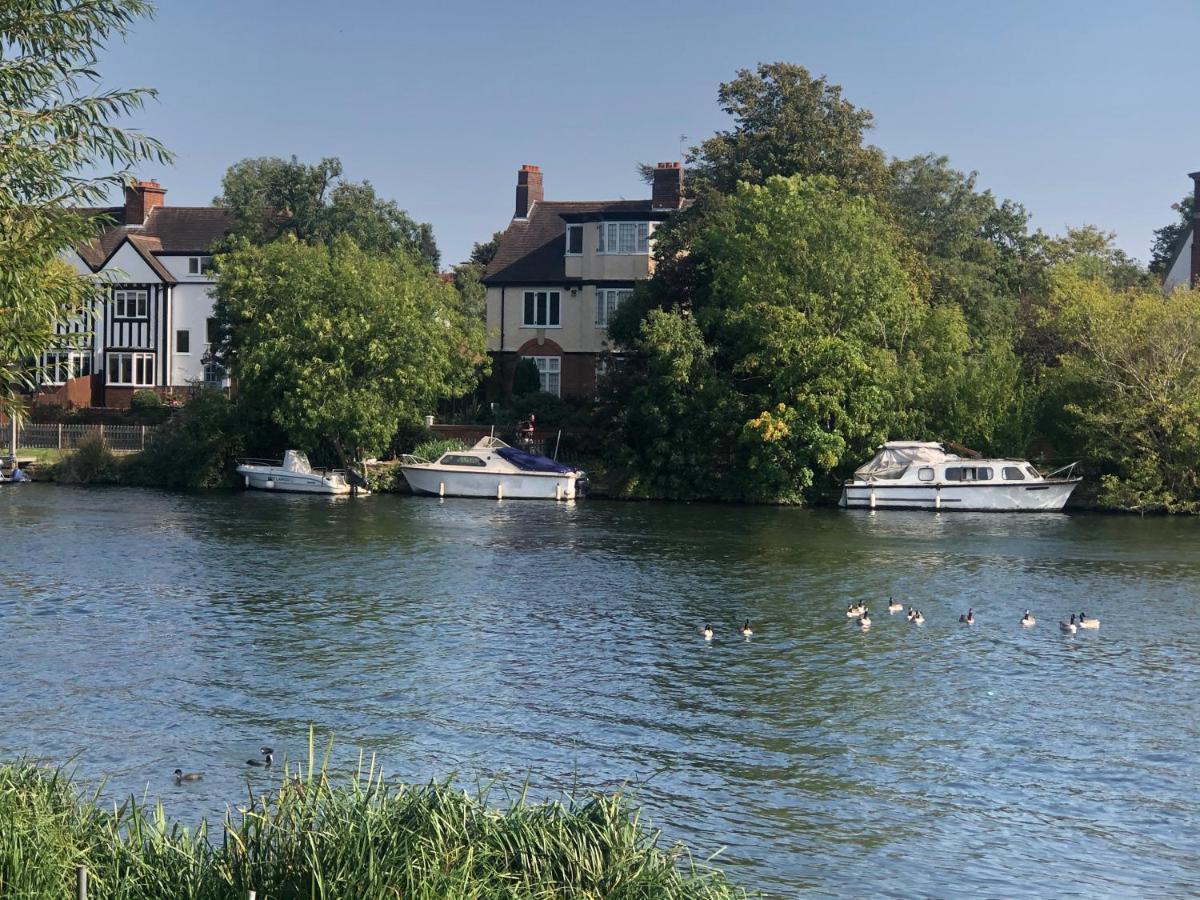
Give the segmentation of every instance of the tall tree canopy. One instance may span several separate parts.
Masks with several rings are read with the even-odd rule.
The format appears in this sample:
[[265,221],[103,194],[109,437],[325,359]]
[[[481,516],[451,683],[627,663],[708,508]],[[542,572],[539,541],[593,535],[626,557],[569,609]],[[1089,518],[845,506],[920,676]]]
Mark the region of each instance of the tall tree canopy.
[[129,180],[131,167],[143,160],[167,161],[170,155],[158,141],[115,124],[122,116],[140,108],[154,93],[152,89],[101,90],[95,68],[99,53],[109,40],[123,36],[135,20],[150,13],[150,7],[140,0],[25,0],[0,4],[0,411],[11,413],[19,409],[19,392],[31,386],[41,353],[64,343],[55,326],[87,309],[98,293],[95,281],[79,276],[59,258],[63,251],[91,240],[100,224],[93,219],[64,213],[72,207],[98,205],[112,188]]
[[331,243],[339,235],[349,235],[362,250],[387,253],[399,247],[415,253],[436,269],[441,261],[430,223],[417,223],[393,201],[379,198],[369,181],[353,182],[342,179],[343,168],[339,158],[324,158],[314,165],[304,164],[294,156],[287,160],[277,157],[247,158],[229,167],[222,181],[222,192],[213,203],[234,209],[237,234],[255,243],[266,243],[288,234],[302,241]]
[[332,446],[345,463],[384,450],[400,422],[415,422],[441,399],[459,396],[474,387],[485,361],[483,324],[463,314],[457,293],[416,256],[401,249],[388,254],[365,252],[344,234],[327,243],[307,244],[290,237],[262,246],[243,241],[219,259],[216,314],[224,324],[221,357],[237,381],[241,401],[280,427],[297,446]]

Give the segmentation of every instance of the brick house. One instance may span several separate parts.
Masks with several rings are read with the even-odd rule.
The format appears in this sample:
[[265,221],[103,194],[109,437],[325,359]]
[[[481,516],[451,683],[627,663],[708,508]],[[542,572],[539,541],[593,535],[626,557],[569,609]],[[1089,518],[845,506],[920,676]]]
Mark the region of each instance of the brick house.
[[199,383],[227,385],[224,372],[205,360],[212,324],[211,246],[230,231],[233,216],[229,209],[210,207],[166,207],[164,200],[165,190],[155,181],[138,181],[126,187],[123,206],[80,210],[85,215],[106,215],[112,222],[92,243],[65,254],[65,260],[83,274],[100,275],[106,280],[107,297],[90,322],[80,319],[60,327],[60,332],[91,332],[85,346],[52,351],[43,355],[37,402],[66,405],[125,407],[136,390],[150,389],[165,393]]
[[653,274],[653,235],[655,227],[687,203],[682,197],[682,168],[679,162],[657,164],[649,200],[545,201],[542,170],[532,165],[521,166],[517,176],[515,211],[483,279],[487,292],[488,349],[493,358],[493,377],[488,390],[493,399],[510,394],[513,372],[520,358],[532,359],[540,369],[542,390],[565,397],[590,397],[611,353],[620,353],[607,339],[608,316],[632,293],[635,283]]

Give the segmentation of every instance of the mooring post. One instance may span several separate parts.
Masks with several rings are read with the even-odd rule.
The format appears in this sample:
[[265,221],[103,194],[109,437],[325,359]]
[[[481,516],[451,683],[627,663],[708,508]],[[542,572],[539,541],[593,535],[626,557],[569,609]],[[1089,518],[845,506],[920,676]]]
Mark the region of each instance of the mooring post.
[[250,890],[248,893],[248,900],[256,900],[256,891]]
[[85,866],[77,866],[76,870],[77,880],[77,900],[87,900],[87,886],[88,880],[87,871]]

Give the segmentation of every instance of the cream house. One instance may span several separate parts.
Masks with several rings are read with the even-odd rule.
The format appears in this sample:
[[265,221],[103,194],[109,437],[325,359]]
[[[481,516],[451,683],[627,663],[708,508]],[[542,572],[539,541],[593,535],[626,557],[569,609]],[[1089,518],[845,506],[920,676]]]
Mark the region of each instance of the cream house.
[[543,390],[565,397],[590,397],[610,354],[620,351],[609,342],[607,331],[608,317],[632,292],[635,284],[653,273],[653,235],[656,226],[682,207],[682,166],[678,162],[657,164],[650,200],[578,201],[545,201],[540,167],[525,164],[518,172],[514,215],[485,274],[489,350],[494,356],[492,394],[500,397],[511,390],[512,374],[519,359],[531,358],[540,370]]

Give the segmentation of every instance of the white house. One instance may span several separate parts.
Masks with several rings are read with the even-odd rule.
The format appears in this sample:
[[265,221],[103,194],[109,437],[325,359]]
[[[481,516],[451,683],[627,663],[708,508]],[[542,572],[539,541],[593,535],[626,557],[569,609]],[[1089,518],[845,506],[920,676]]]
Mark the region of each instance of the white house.
[[1164,293],[1169,294],[1180,285],[1195,285],[1200,277],[1200,247],[1195,242],[1196,224],[1200,214],[1200,171],[1188,174],[1194,183],[1193,225],[1177,249],[1168,269],[1163,286]]
[[204,359],[212,336],[212,245],[231,230],[231,210],[213,207],[169,207],[164,204],[165,189],[153,181],[139,181],[125,188],[125,204],[120,207],[85,209],[82,214],[107,216],[112,222],[92,243],[66,255],[79,272],[104,275],[108,297],[91,322],[73,322],[66,331],[91,331],[85,347],[48,353],[43,360],[40,401],[116,407],[127,406],[135,390],[152,389],[164,394],[200,383],[226,384],[224,372]]

